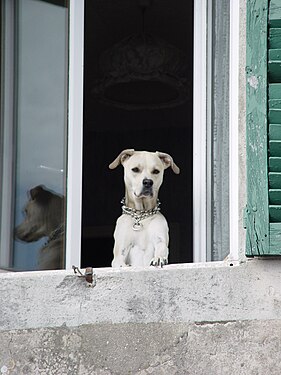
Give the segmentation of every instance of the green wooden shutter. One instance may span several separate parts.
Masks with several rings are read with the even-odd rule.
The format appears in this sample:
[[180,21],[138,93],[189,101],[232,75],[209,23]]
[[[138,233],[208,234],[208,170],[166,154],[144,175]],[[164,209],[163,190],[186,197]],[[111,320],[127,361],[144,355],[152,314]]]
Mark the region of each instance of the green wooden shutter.
[[266,256],[281,255],[281,5],[280,0],[248,0],[247,17],[247,66],[246,70],[247,78],[247,196],[246,219],[247,236],[246,245],[246,256]]

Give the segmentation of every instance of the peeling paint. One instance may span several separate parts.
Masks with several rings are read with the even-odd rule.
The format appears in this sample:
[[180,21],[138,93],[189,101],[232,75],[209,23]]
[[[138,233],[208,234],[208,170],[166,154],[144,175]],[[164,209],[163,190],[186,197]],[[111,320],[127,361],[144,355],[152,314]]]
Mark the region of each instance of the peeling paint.
[[248,80],[249,85],[256,90],[257,90],[259,85],[259,81],[257,77],[254,75],[253,75],[249,77]]
[[[247,223],[246,255],[251,256],[258,256],[268,254],[270,249],[269,232],[268,187],[268,178],[267,174],[268,168],[267,160],[268,156],[268,145],[267,140],[268,136],[267,117],[267,76],[268,72],[267,59],[268,54],[267,51],[268,39],[267,35],[268,27],[268,0],[249,0],[247,3],[247,59],[246,63],[247,83],[247,99],[246,97],[247,109],[246,115],[247,123],[247,204],[251,209],[248,214]],[[259,209],[256,211],[252,210],[255,207]]]

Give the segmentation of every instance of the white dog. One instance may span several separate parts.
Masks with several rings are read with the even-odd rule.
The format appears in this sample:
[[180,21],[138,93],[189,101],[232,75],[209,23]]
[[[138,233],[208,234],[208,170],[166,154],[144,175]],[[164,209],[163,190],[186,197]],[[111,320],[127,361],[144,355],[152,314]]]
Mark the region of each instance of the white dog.
[[112,267],[133,266],[162,266],[168,263],[168,245],[169,241],[168,226],[165,218],[160,212],[158,197],[158,192],[163,180],[163,175],[166,168],[170,167],[177,175],[180,171],[170,155],[160,152],[136,151],[132,149],[128,149],[121,152],[117,158],[109,165],[109,169],[114,169],[121,163],[124,168],[125,196],[122,208],[123,214],[118,218],[114,234],[115,243],[114,248],[114,258],[112,262]]

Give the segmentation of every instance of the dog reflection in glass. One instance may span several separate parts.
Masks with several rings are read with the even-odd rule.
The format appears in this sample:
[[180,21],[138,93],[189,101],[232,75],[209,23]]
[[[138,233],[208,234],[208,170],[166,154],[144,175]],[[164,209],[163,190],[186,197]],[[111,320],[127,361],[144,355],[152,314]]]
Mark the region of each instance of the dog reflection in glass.
[[15,234],[16,238],[25,242],[33,242],[47,236],[47,241],[39,251],[37,269],[40,270],[59,269],[64,268],[64,237],[65,232],[64,217],[64,197],[53,192],[42,185],[40,185],[31,189],[28,194],[29,198],[24,208],[24,221],[15,228]]

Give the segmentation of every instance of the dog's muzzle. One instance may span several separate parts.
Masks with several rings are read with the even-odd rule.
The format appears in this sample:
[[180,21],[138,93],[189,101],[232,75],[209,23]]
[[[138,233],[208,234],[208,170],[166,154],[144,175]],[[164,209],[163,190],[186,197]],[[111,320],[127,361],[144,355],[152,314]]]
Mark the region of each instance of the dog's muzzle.
[[147,196],[153,196],[153,192],[152,188],[153,184],[153,180],[149,179],[144,178],[146,179],[143,180],[143,184],[142,195]]

